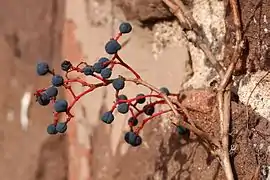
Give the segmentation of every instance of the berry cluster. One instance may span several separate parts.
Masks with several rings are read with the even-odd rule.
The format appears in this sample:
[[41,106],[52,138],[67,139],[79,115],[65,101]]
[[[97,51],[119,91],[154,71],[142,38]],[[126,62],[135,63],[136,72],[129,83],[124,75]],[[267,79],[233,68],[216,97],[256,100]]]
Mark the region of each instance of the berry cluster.
[[[64,60],[61,64],[61,70],[65,72],[65,76],[58,75],[51,69],[47,63],[41,62],[37,64],[37,73],[40,77],[48,74],[52,75],[51,82],[51,87],[40,89],[35,92],[36,100],[40,105],[45,106],[52,104],[54,109],[54,122],[48,125],[47,130],[49,134],[65,133],[67,129],[67,124],[74,116],[71,112],[72,108],[81,97],[93,91],[98,88],[110,85],[115,89],[115,101],[110,111],[104,113],[101,117],[101,121],[107,124],[111,124],[115,120],[114,111],[117,111],[122,114],[130,113],[130,117],[128,120],[128,124],[130,128],[130,131],[126,132],[123,139],[129,144],[133,146],[138,146],[142,143],[142,139],[139,133],[146,123],[151,119],[162,114],[169,112],[171,109],[156,112],[156,105],[161,104],[166,104],[165,100],[162,98],[162,94],[169,96],[173,94],[165,87],[160,88],[159,93],[154,92],[150,87],[151,93],[146,95],[142,93],[137,94],[134,98],[129,98],[124,94],[120,94],[130,80],[122,76],[118,76],[112,79],[113,74],[113,70],[116,65],[119,65],[129,70],[135,77],[136,80],[141,79],[140,75],[121,59],[118,53],[121,49],[121,45],[117,40],[124,34],[130,33],[132,31],[132,27],[130,23],[122,23],[119,27],[119,32],[116,37],[113,38],[108,41],[105,46],[105,51],[112,56],[111,58],[103,57],[99,58],[95,63],[90,65],[85,62],[82,62],[75,66],[69,60]],[[69,78],[68,73],[75,72],[98,79],[101,82],[95,84],[89,83],[78,77],[76,78]],[[69,91],[73,98],[73,101],[69,103],[66,100],[57,98],[58,94],[58,88],[62,87]],[[71,83],[78,83],[87,88],[87,89],[80,94],[76,95],[72,89]],[[61,112],[66,114],[66,120],[63,122],[59,120]],[[183,134],[188,131],[182,127],[178,127],[178,133]],[[138,117],[144,113],[147,117],[141,121],[140,123]]]

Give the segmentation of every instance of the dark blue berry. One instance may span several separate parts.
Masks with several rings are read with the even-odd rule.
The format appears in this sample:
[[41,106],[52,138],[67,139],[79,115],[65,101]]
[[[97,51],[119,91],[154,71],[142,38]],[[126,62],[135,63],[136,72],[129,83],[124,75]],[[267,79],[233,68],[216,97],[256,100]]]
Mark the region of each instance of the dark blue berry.
[[124,34],[125,33],[130,33],[132,29],[132,27],[130,23],[124,22],[125,23],[121,23],[119,27],[119,31]]
[[168,96],[170,93],[169,89],[165,87],[161,87],[163,88],[160,88],[160,91],[164,93],[164,94]]
[[41,63],[38,63],[36,68],[37,74],[41,76],[45,75],[50,72],[48,63],[43,62],[39,62]]
[[128,121],[128,124],[131,126],[136,126],[138,123],[138,119],[134,117],[130,117]]
[[60,133],[65,133],[67,129],[67,124],[64,122],[58,122],[56,126],[56,131]]
[[109,54],[115,54],[121,49],[121,45],[118,43],[118,41],[111,39],[113,40],[108,41],[106,45],[105,46],[105,51]]
[[114,118],[114,116],[111,111],[107,111],[109,112],[106,112],[102,115],[101,120],[107,124],[111,124],[113,122]]
[[64,78],[62,76],[58,75],[54,75],[52,78],[52,82],[51,80],[52,85],[58,87],[63,85],[64,83]]
[[145,96],[144,98],[145,95],[141,93],[142,94],[139,94],[135,97],[139,99],[136,99],[136,102],[140,104],[143,104],[146,100]]
[[70,70],[70,69],[72,66],[71,62],[66,60],[64,60],[61,64],[61,68],[63,71],[67,71]]
[[57,100],[54,105],[54,108],[56,112],[66,112],[68,107],[68,102],[65,100]]
[[118,112],[124,114],[128,112],[129,110],[129,105],[126,103],[121,103],[119,104],[118,104],[117,108]]
[[125,142],[129,144],[129,137],[131,132],[126,132],[124,138],[124,140],[127,141]]
[[[127,96],[123,94],[122,94],[118,96],[117,100],[128,100]],[[121,104],[120,102],[119,104]]]
[[47,133],[51,135],[57,134],[56,126],[53,124],[51,124],[47,126]]
[[109,64],[108,61],[109,63],[109,59],[105,57],[103,57],[99,59],[98,62],[99,63],[101,63],[102,64],[102,68],[106,68]]
[[96,62],[93,66],[94,70],[94,72],[99,73],[101,73],[101,71],[103,68],[103,67],[102,63],[97,62],[97,64]]
[[50,102],[50,97],[45,93],[40,94],[37,98],[37,101],[40,105],[45,106],[49,104]]
[[145,105],[143,108],[144,113],[147,115],[152,116],[155,110],[154,106],[151,104],[147,104],[149,105]]
[[87,65],[83,68],[83,72],[86,76],[90,75],[93,75],[94,71],[94,67],[89,65]]
[[177,133],[178,131],[179,135],[183,135],[187,133],[189,131],[187,129],[181,126],[178,126],[177,129]]
[[115,90],[119,90],[123,89],[125,85],[125,81],[121,78],[116,78],[118,79],[114,79],[112,83],[113,86]]
[[133,132],[127,132],[124,137],[125,141],[129,144],[135,147],[141,145],[142,141],[142,138],[138,135]]
[[50,98],[56,97],[58,94],[58,89],[56,87],[52,86],[48,88],[45,92],[48,96]]
[[105,79],[110,78],[112,74],[112,70],[109,68],[104,68],[106,69],[102,69],[101,72],[101,76]]

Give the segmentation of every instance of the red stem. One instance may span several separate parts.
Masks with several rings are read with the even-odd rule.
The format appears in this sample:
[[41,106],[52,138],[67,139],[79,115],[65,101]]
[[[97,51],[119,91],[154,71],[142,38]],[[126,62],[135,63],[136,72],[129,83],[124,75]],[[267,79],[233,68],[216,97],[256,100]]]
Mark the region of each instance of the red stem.
[[117,41],[118,39],[119,41],[119,39],[122,35],[122,33],[120,31],[116,36],[115,38],[112,38]]
[[[115,106],[116,106],[120,103],[128,103],[129,105],[133,105],[131,103],[134,101],[138,100],[138,99],[150,97],[163,98],[159,95],[144,95],[146,96],[141,96],[134,98],[126,100],[117,100],[114,104],[112,108],[113,109],[115,109],[114,105]],[[118,96],[118,95],[117,93],[116,96],[116,100]],[[161,100],[162,102],[165,100]],[[159,102],[161,101],[157,101],[155,102]],[[155,104],[153,103],[152,103],[153,105]]]
[[144,119],[142,123],[135,131],[136,134],[139,134],[140,131],[144,126],[147,122],[155,117],[159,116],[168,112],[173,111],[171,109],[169,110],[167,110],[156,113],[152,115],[152,116],[145,119]]
[[76,96],[73,101],[70,105],[67,110],[67,112],[70,112],[71,109],[80,98],[90,92],[91,92],[97,88],[104,86],[106,86],[110,83],[108,81],[106,84],[102,83],[92,85],[92,87],[91,87],[85,91]]
[[141,79],[140,75],[132,68],[121,59],[118,54],[115,54],[116,58],[120,61],[120,64],[129,70],[134,74],[137,79]]

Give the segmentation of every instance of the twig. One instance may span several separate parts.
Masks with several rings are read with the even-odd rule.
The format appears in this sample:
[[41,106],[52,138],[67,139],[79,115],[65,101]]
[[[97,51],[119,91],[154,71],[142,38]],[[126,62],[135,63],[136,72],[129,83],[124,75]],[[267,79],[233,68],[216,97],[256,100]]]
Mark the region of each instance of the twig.
[[221,136],[222,148],[218,155],[221,159],[222,165],[225,172],[225,174],[228,180],[233,180],[234,178],[230,161],[229,152],[229,132],[231,113],[231,92],[228,90],[224,91],[226,92],[219,92],[218,95],[219,104],[221,105],[219,113],[220,111],[221,115],[220,113]]
[[211,51],[209,43],[203,32],[192,16],[192,14],[188,11],[183,3],[179,0],[162,0],[169,7],[171,11],[179,20],[181,25],[185,28],[193,31],[196,35],[196,39],[194,43],[198,45],[202,50],[215,69],[218,73],[221,79],[221,82],[218,91],[217,97],[219,109],[220,120],[221,136],[220,135],[222,145],[220,149],[216,150],[219,157],[227,178],[229,180],[233,180],[234,178],[230,161],[229,152],[229,130],[231,118],[231,97],[232,75],[234,70],[237,62],[240,56],[243,44],[242,37],[241,24],[240,15],[238,9],[238,4],[237,0],[230,0],[230,5],[233,12],[233,17],[234,23],[236,30],[236,40],[235,49],[230,64],[225,73],[221,64],[217,61],[215,57]]
[[179,101],[175,99],[171,99],[173,104],[174,104],[178,106],[180,110],[184,112],[188,120],[190,121],[191,125],[195,126],[196,128],[196,126],[189,114],[187,109],[185,109],[187,108],[183,106]]
[[238,9],[238,4],[237,0],[230,0],[230,5],[232,9],[233,15],[233,19],[236,30],[236,43],[234,52],[232,58],[231,63],[226,71],[225,75],[219,87],[218,97],[219,111],[220,117],[221,133],[222,149],[219,154],[219,156],[221,159],[222,165],[228,180],[233,180],[234,176],[232,171],[232,167],[230,161],[229,152],[229,131],[231,119],[231,95],[232,77],[233,71],[238,60],[240,56],[242,48],[242,37],[241,24],[240,15]]

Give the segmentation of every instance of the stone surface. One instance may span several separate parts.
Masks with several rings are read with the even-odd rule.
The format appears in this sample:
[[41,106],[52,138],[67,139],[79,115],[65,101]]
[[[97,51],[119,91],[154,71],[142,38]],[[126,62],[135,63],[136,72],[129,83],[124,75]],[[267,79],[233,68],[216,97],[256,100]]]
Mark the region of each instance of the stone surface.
[[[187,41],[185,36],[182,30],[177,21],[170,22],[164,22],[158,23],[153,26],[154,39],[152,51],[157,58],[159,54],[164,48],[177,45],[178,44],[184,44],[188,49],[191,58],[192,76],[184,83],[183,87],[186,88],[192,87],[193,88],[197,88],[208,87],[213,80],[217,78],[216,73],[208,62],[204,54],[201,50],[197,48],[191,43]],[[192,13],[197,22],[203,29],[214,53],[217,59],[217,60],[221,61],[223,58],[223,44],[225,33],[224,10],[223,2],[219,1],[211,0],[210,2],[203,0],[196,0],[189,6]],[[187,36],[191,36],[193,34],[188,33]]]
[[[224,16],[224,10],[223,1],[218,1],[212,0],[208,1],[196,0],[193,3],[192,13],[197,22],[203,29],[211,45],[211,49],[216,57],[217,60],[220,61],[223,59],[223,42],[225,34],[225,23],[223,18]],[[188,45],[190,52],[192,61],[192,65],[194,74],[190,80],[185,83],[184,87],[189,88],[187,87],[199,88],[204,87],[208,87],[211,81],[216,80],[216,73],[213,69],[211,65],[209,65],[203,52],[190,43],[186,45]]]
[[182,101],[182,105],[186,107],[188,109],[195,110],[204,113],[208,113],[212,111],[213,107],[216,103],[216,95],[212,90],[202,89],[193,89],[195,90],[190,90],[182,92],[181,93],[180,97]]
[[270,109],[270,94],[269,90],[270,86],[270,77],[269,75],[264,78],[257,86],[255,89],[256,84],[262,79],[262,78],[267,72],[263,71],[259,71],[253,74],[246,75],[241,79],[239,84],[238,93],[240,101],[244,103],[245,104],[247,104],[248,98],[250,97],[248,104],[249,105],[259,114],[263,117],[269,120],[270,118],[269,107]]

